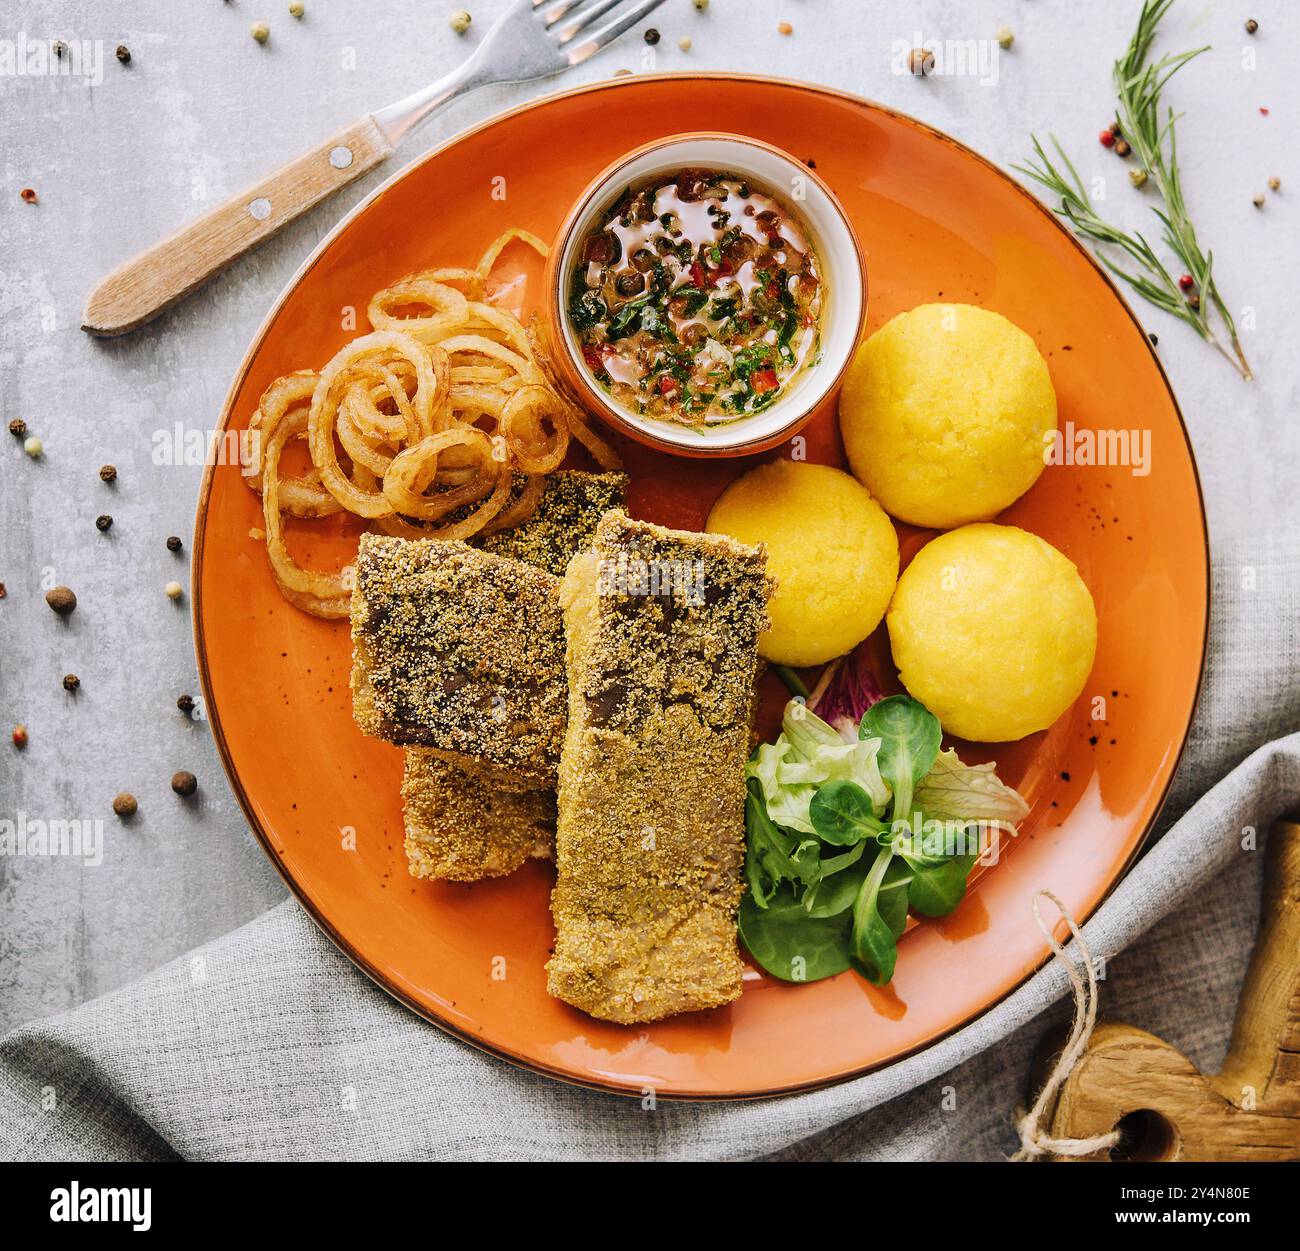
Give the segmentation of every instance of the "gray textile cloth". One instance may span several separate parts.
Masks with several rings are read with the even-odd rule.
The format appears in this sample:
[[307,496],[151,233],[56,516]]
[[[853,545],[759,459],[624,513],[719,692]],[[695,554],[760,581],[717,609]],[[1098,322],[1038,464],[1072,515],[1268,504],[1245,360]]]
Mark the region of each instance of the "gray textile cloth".
[[[567,1087],[519,1072],[440,1033],[388,999],[339,955],[292,901],[137,983],[49,1021],[17,1029],[0,1042],[0,1149],[9,1158],[142,1159],[428,1158],[445,1159],[997,1158],[1015,1148],[1011,1122],[1033,1048],[1064,1007],[1037,1018],[1067,990],[1064,971],[1051,964],[983,1018],[922,1053],[849,1084],[776,1102],[729,1105],[641,1104]],[[1188,810],[1149,851],[1085,928],[1091,949],[1108,958],[1103,1010],[1168,1036],[1206,1067],[1220,1061],[1258,913],[1260,851],[1241,847],[1246,827],[1262,831],[1300,798],[1300,732],[1260,746]],[[1215,647],[1196,731],[1172,804],[1176,807],[1239,758],[1247,742],[1240,715],[1265,734],[1300,721],[1295,624],[1300,603],[1300,549],[1253,550],[1259,584],[1273,587],[1268,618],[1259,617],[1258,592],[1241,590],[1235,563],[1220,567],[1213,633]],[[1247,650],[1251,620],[1280,623]],[[1175,907],[1168,921],[1135,945],[1134,941]]]

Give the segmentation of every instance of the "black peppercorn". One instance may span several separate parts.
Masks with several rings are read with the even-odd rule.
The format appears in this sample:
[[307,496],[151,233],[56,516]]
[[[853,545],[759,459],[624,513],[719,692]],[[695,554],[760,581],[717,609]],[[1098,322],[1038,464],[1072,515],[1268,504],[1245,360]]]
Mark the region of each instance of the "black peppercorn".
[[99,476],[104,483],[111,483],[116,480],[117,472],[115,466],[110,464],[102,465],[99,471]]
[[661,37],[660,33],[657,29],[652,27],[647,29],[644,34],[644,41],[649,45],[655,45],[659,43]]
[[121,63],[126,64],[131,61],[131,54],[126,45],[121,44],[116,47],[115,52],[116,57]]
[[64,689],[69,692],[74,692],[80,687],[80,678],[75,674],[70,673],[63,676],[62,683]]
[[97,517],[95,523],[97,529],[102,532],[105,532],[111,528],[113,524],[113,519],[111,515],[104,514]]
[[27,429],[27,424],[22,418],[13,418],[8,424],[8,428],[11,435],[20,438],[26,437]]
[[176,794],[185,797],[193,795],[197,789],[198,784],[195,775],[187,771],[177,771],[171,779],[171,787]]
[[188,694],[183,694],[176,700],[176,705],[179,711],[187,715],[191,714],[194,707],[194,699]]
[[166,538],[166,546],[168,550],[174,553],[180,551],[182,546],[182,542],[180,538],[173,535]]

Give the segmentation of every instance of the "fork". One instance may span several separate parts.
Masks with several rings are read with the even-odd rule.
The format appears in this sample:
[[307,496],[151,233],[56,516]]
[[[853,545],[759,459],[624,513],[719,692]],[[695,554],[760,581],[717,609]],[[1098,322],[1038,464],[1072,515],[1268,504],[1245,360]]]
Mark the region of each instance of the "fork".
[[436,110],[458,96],[483,85],[540,79],[579,65],[654,11],[664,0],[516,0],[492,26],[477,49],[459,68],[406,98],[363,117],[243,192],[131,259],[103,279],[89,296],[81,328],[96,336],[119,336],[143,325],[316,204],[384,161],[407,135]]

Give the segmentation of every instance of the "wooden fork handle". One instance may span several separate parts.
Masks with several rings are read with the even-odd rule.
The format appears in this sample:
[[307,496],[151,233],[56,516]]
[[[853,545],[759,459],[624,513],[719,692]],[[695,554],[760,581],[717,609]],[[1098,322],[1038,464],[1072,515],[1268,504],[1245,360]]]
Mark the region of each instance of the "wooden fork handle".
[[258,183],[144,251],[105,277],[88,297],[82,329],[99,336],[118,336],[141,326],[319,202],[388,158],[393,148],[374,118],[367,115]]

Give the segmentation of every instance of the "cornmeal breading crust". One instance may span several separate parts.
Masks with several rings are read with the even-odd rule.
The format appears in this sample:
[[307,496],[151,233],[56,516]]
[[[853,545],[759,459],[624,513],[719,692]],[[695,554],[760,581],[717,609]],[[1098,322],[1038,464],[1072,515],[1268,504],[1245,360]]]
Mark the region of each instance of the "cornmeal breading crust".
[[[548,969],[550,993],[596,1017],[630,1024],[727,1003],[741,992],[742,965],[737,951],[735,916],[742,890],[744,775],[757,662],[757,638],[767,624],[765,607],[774,584],[766,577],[764,552],[722,536],[672,531],[610,512],[599,525],[594,550],[574,557],[561,590],[567,638],[569,717],[560,770],[557,834],[557,884],[551,901],[558,939]],[[656,594],[624,593],[609,572],[650,567],[698,572],[694,597],[674,587]]]
[[354,716],[364,732],[401,745],[419,745],[462,767],[495,773],[528,789],[553,785],[565,717],[562,620],[557,600],[558,579],[531,566],[459,544],[433,540],[407,540],[370,534],[361,537],[352,602]]
[[421,748],[407,749],[402,794],[404,802],[405,848],[412,877],[468,881],[512,873],[530,858],[552,859],[555,821],[555,794],[549,789],[506,791],[480,774],[470,773]]

